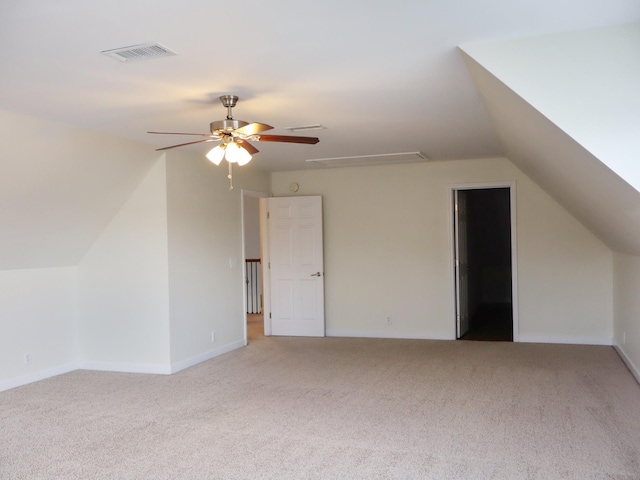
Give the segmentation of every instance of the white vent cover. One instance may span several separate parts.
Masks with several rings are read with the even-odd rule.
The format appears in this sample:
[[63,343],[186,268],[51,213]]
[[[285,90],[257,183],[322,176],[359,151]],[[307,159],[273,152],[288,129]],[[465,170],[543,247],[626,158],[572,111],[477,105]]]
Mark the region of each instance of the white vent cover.
[[382,154],[330,158],[310,159],[305,162],[310,162],[329,167],[363,166],[368,165],[396,164],[401,163],[410,163],[427,161],[428,157],[421,152],[404,152],[400,153]]
[[165,47],[157,43],[147,43],[143,44],[135,45],[103,51],[101,53],[116,59],[122,62],[130,62],[176,55],[176,53]]

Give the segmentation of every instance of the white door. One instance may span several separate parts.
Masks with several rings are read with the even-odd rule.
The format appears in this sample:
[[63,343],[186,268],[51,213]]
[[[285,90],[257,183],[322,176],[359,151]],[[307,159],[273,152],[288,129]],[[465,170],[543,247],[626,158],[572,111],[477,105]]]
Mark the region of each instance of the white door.
[[469,309],[468,286],[468,266],[467,243],[467,206],[465,190],[454,190],[454,210],[455,266],[456,300],[457,338],[460,338],[468,332],[469,328]]
[[321,196],[301,196],[297,197],[272,197],[267,200],[268,208],[270,296],[271,335],[294,336],[312,336],[321,337],[325,335],[324,314],[324,278],[323,255],[322,203]]

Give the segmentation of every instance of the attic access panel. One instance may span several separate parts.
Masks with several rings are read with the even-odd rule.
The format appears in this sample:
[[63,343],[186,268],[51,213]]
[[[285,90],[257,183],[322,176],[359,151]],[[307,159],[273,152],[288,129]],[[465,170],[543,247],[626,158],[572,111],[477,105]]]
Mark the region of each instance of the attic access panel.
[[314,159],[308,159],[306,162],[318,164],[327,167],[367,166],[372,165],[397,164],[402,163],[412,163],[428,161],[429,159],[426,155],[421,152],[404,152],[400,153],[381,154],[354,156],[326,158]]

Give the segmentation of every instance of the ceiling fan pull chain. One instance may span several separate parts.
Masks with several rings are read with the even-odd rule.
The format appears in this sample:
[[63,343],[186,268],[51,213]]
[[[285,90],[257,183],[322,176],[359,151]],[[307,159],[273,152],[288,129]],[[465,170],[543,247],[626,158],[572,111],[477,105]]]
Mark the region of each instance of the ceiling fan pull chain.
[[229,190],[233,190],[234,189],[233,185],[232,174],[232,163],[230,162],[228,163],[229,169],[229,171],[228,178],[230,182],[230,185]]

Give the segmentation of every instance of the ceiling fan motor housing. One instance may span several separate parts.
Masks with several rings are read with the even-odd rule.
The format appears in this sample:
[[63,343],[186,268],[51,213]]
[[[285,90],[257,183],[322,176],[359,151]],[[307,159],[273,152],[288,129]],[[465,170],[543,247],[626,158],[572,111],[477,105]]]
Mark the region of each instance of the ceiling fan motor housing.
[[210,130],[212,134],[227,132],[231,132],[235,130],[244,126],[248,125],[249,123],[241,120],[229,119],[224,120],[216,121],[210,123]]

